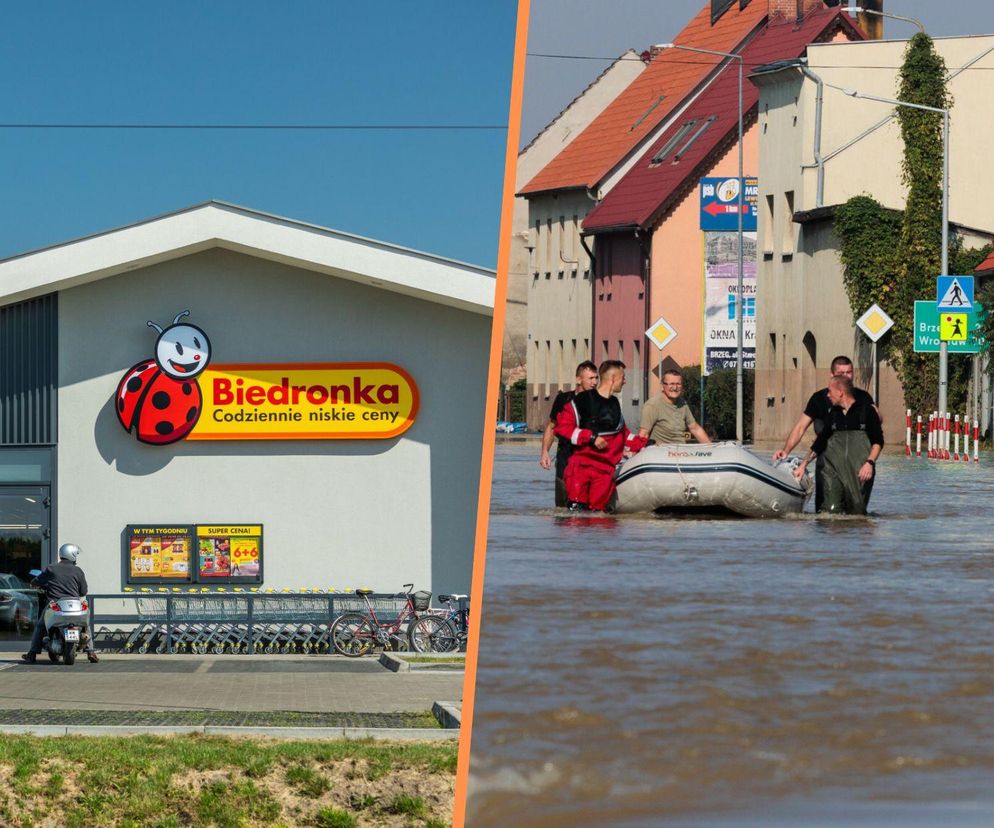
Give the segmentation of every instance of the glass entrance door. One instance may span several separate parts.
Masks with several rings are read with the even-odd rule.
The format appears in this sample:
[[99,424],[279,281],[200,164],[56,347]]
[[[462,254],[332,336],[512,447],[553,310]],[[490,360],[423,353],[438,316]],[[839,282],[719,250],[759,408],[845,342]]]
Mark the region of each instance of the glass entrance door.
[[30,570],[43,568],[49,562],[50,522],[50,491],[48,486],[0,486],[0,639],[30,637],[32,627],[37,614],[37,593],[29,588]]

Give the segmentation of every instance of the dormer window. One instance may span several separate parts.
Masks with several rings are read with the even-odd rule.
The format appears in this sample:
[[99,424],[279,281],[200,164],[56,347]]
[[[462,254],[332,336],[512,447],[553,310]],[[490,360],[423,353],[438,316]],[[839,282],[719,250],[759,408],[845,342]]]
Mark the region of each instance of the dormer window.
[[678,151],[674,157],[673,162],[678,163],[682,157],[692,146],[710,127],[717,119],[717,116],[711,116],[699,126],[697,130],[693,133],[689,139]]
[[697,124],[697,120],[692,120],[683,124],[678,130],[652,158],[650,163],[655,164],[662,163],[669,155],[686,137]]
[[711,0],[711,21],[712,25],[734,4],[735,0]]

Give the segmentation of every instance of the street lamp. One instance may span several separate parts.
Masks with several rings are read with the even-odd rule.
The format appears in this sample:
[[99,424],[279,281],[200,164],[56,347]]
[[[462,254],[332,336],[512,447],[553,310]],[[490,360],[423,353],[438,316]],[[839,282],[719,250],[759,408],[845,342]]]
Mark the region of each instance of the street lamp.
[[[895,106],[901,106],[943,114],[943,162],[941,275],[949,275],[948,258],[949,239],[948,235],[949,215],[949,110],[915,103],[866,94],[853,89],[844,88],[827,84],[851,97],[875,101]],[[947,409],[948,383],[948,346],[946,341],[940,339],[938,410],[944,413]]]
[[[657,49],[678,49],[686,51],[713,55],[738,61],[738,192],[739,200],[737,212],[738,218],[738,260],[736,314],[737,348],[736,397],[736,438],[740,443],[744,441],[743,345],[743,307],[744,303],[743,284],[743,233],[744,199],[743,138],[743,55],[670,43],[656,45]],[[702,376],[706,366],[702,365]]]
[[851,15],[860,13],[873,15],[902,21],[911,23],[917,26],[922,33],[925,33],[925,28],[921,21],[916,18],[908,17],[862,7],[858,6],[852,6],[847,9],[847,13]]

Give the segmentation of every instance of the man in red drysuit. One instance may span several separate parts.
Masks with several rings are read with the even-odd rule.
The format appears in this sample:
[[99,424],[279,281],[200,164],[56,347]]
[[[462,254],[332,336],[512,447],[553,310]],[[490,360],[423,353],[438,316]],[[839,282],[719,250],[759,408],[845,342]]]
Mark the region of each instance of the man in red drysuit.
[[575,448],[565,471],[568,506],[571,511],[592,510],[606,510],[615,492],[614,474],[615,468],[622,458],[638,451],[645,445],[645,440],[629,432],[622,415],[620,403],[614,395],[620,392],[625,382],[625,364],[619,361],[609,360],[601,364],[598,371],[599,379],[597,388],[577,394],[557,416],[555,434],[570,441]]

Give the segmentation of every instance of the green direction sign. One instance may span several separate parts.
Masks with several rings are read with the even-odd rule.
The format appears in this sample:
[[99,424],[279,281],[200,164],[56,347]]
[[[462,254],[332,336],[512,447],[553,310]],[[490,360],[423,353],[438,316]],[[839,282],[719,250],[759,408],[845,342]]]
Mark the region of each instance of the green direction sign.
[[[915,301],[914,314],[914,351],[920,353],[938,353],[940,349],[940,314],[934,301]],[[982,307],[975,303],[973,311],[967,314],[967,336],[965,341],[947,341],[947,351],[951,354],[971,354],[979,352],[984,343],[978,331]]]

